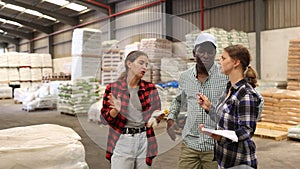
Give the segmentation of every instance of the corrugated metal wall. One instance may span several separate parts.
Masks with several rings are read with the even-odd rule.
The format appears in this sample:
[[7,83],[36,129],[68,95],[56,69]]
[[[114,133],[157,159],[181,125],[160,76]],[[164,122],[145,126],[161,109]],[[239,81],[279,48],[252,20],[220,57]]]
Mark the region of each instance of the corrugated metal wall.
[[[138,41],[143,38],[160,38],[165,37],[165,30],[163,30],[164,23],[163,14],[163,4],[161,3],[156,5],[130,13],[119,16],[117,16],[115,22],[116,22],[114,31],[116,39],[120,41],[120,46],[122,46]],[[116,12],[118,12],[134,8],[135,7],[154,2],[154,0],[138,0],[140,1],[132,0],[126,0],[116,4]]]
[[[109,31],[107,26],[110,20],[99,22],[86,26],[92,28],[101,29],[103,32],[103,40],[108,40],[110,31],[112,31],[116,39],[121,41],[121,44],[125,45],[141,39],[150,37],[159,38],[165,37],[167,30],[164,28],[171,28],[172,32],[171,36],[178,40],[184,40],[184,35],[190,32],[201,28],[201,0],[171,0],[172,6],[172,20],[173,22],[171,26],[167,25],[164,14],[166,11],[166,3],[159,3],[155,5],[115,17],[113,26],[113,30]],[[241,30],[247,32],[255,32],[255,0],[204,0],[204,28],[217,27],[222,28],[228,31],[232,29]],[[262,14],[266,22],[262,30],[276,29],[281,28],[300,26],[300,0],[262,0],[265,5],[265,13]],[[70,56],[71,46],[71,39],[72,31],[53,36],[53,49],[55,58]],[[156,0],[126,0],[115,4],[115,13],[134,8],[149,3],[156,2]],[[107,15],[99,12],[82,15],[80,19],[84,22],[92,21],[98,18],[102,18]],[[35,41],[33,46],[35,52],[45,52],[48,41],[46,37],[45,39],[39,41]],[[21,40],[21,44],[19,48],[21,52],[28,52],[28,44]],[[56,31],[66,28],[63,26],[55,26]],[[8,50],[12,51],[16,50],[11,44]],[[36,34],[35,38],[41,36]]]
[[300,0],[266,0],[266,29],[274,29],[290,27],[300,26]]
[[[254,0],[246,0],[242,1],[234,0],[204,0],[204,21],[201,20],[201,0],[172,0],[172,10],[173,14],[184,19],[192,24],[196,26],[200,29],[203,21],[205,30],[212,27],[217,27],[222,28],[228,31],[232,29],[241,30],[248,32],[254,31]],[[181,34],[185,34],[189,28],[187,24],[183,25],[173,24],[176,30],[175,32]]]

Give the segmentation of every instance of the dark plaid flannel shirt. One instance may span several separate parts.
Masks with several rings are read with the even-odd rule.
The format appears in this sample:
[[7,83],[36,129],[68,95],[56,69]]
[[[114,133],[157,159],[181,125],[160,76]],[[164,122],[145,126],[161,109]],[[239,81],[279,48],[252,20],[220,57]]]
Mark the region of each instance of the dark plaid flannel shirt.
[[[109,129],[107,144],[106,157],[110,161],[116,144],[120,136],[121,131],[124,127],[127,122],[127,109],[130,99],[130,95],[128,90],[126,77],[123,78],[113,83],[107,85],[104,95],[103,100],[103,106],[101,110],[101,121],[108,124],[110,126]],[[161,110],[161,103],[158,92],[155,86],[155,84],[141,80],[139,86],[138,95],[142,106],[143,116],[144,121],[148,122],[154,110]],[[152,127],[151,128],[147,128],[146,132],[148,144],[147,151],[146,164],[151,166],[152,162],[152,159],[156,156],[158,152],[157,148],[157,144],[154,131]],[[108,100],[109,93],[111,93],[117,98],[118,96],[121,100],[121,110],[115,118],[111,117],[109,113],[111,109]]]

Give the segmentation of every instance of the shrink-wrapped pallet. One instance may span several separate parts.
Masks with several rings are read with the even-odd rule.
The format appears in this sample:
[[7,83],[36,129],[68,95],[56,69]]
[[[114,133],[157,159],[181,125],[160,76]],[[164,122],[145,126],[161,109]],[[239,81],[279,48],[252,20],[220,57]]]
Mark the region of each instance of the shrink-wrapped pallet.
[[8,52],[10,53],[6,53],[8,60],[8,67],[19,67],[20,65],[20,57],[19,53],[15,52]]
[[53,68],[42,68],[42,76],[52,76],[53,72]]
[[52,59],[50,54],[40,54],[41,57],[42,67],[52,67]]
[[0,82],[8,82],[9,79],[8,74],[8,69],[6,68],[0,68],[0,76],[1,74],[0,78]]
[[26,68],[19,68],[20,80],[21,81],[30,81],[31,79],[31,69],[28,67],[24,67]]
[[8,68],[8,75],[9,79],[8,77],[9,81],[19,81],[20,80],[19,76],[19,72],[18,68]]
[[37,81],[42,80],[42,75],[41,68],[31,68],[31,80],[33,81]]
[[31,67],[40,67],[38,68],[42,67],[42,62],[41,55],[39,54],[31,53],[30,55]]
[[7,85],[9,84],[0,84],[0,98],[12,98],[12,88]]
[[5,53],[1,53],[0,56],[0,67],[8,67],[8,61],[7,54]]
[[31,61],[30,54],[28,53],[19,53],[19,56],[20,62],[19,66],[24,67],[30,67],[31,65]]
[[101,53],[101,36],[102,32],[99,30],[87,28],[78,28],[73,31],[72,40],[72,51],[71,49],[72,56],[94,55],[95,55],[99,56]]

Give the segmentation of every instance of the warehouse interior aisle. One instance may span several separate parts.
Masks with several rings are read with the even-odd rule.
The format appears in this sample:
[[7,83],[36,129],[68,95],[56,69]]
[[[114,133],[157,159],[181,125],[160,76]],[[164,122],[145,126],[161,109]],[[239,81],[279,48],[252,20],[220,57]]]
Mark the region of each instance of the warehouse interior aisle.
[[[102,127],[92,122],[88,122],[86,116],[80,116],[77,118],[73,116],[65,115],[61,114],[55,110],[47,110],[30,112],[22,111],[22,104],[14,104],[13,100],[0,100],[0,129],[3,129],[22,126],[26,126],[40,124],[57,124],[63,126],[72,128],[76,132],[82,137],[81,141],[85,147],[86,155],[86,161],[91,169],[110,169],[110,164],[105,158],[105,151],[107,127]],[[300,163],[299,159],[300,141],[290,140],[277,141],[270,139],[264,139],[256,137],[254,139],[257,146],[257,154],[259,161],[259,168],[264,169],[280,169],[284,168],[289,169],[299,169]],[[180,151],[180,140],[171,144],[172,141],[166,137],[164,129],[166,123],[162,122],[156,129],[159,145],[161,148],[159,156],[154,160],[153,169],[171,169],[176,168],[176,164],[178,160],[178,156]]]

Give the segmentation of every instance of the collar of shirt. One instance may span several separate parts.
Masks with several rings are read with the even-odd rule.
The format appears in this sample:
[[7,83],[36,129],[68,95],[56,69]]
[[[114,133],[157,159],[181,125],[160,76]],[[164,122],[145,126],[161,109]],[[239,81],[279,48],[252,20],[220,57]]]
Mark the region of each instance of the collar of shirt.
[[241,88],[241,86],[246,84],[248,82],[244,79],[243,79],[239,81],[235,84],[236,85],[231,86],[231,83],[230,80],[227,84],[226,91],[228,91],[231,87],[231,91],[237,91],[240,86]]
[[[128,91],[127,76],[124,77],[118,80],[118,83],[120,83],[120,89],[124,91]],[[139,92],[140,90],[144,91],[145,89],[146,84],[145,83],[143,80],[140,80],[139,85]]]

